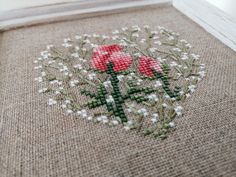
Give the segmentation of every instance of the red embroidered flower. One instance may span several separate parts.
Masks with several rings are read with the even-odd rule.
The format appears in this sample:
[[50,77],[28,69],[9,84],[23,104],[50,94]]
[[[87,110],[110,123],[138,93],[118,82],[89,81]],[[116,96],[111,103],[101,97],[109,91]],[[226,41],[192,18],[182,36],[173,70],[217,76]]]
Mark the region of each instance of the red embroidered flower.
[[154,76],[153,71],[154,70],[158,71],[156,72],[160,72],[162,71],[160,62],[150,57],[142,56],[141,56],[139,60],[139,64],[138,69],[140,73],[150,77]]
[[123,71],[127,69],[131,64],[132,63],[132,59],[130,55],[123,52],[122,51],[123,48],[120,46],[115,44],[113,45],[106,45],[100,46],[94,49],[92,56],[92,62],[91,60],[92,67],[97,69],[101,71],[106,71],[107,69],[107,64],[111,61],[114,65],[113,69],[115,70],[113,71]]

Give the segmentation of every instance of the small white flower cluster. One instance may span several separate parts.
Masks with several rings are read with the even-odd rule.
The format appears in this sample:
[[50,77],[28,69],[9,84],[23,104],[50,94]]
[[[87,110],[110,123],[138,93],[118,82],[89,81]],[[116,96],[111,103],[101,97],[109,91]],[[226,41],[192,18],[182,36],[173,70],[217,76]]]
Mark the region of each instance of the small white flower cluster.
[[44,93],[49,89],[47,88],[43,88],[37,91],[40,93]]
[[48,99],[48,104],[49,106],[57,104],[57,101],[51,98]]
[[75,68],[80,70],[83,69],[82,65],[81,64],[78,64],[74,65],[74,69]]
[[93,80],[96,79],[96,74],[94,73],[90,73],[92,74],[88,74],[88,78],[89,80]]
[[159,80],[155,82],[154,87],[156,87],[157,88],[162,86],[161,80],[160,82]]
[[196,88],[196,85],[189,85],[188,88],[192,94],[195,90]]
[[152,123],[157,123],[158,121],[159,116],[158,113],[154,113],[153,115],[152,113],[152,118],[151,119]]
[[42,77],[38,77],[34,79],[36,80],[34,81],[43,82],[43,78]]
[[182,115],[183,107],[181,106],[176,106],[174,109],[176,114],[178,115],[176,116],[181,116]]
[[155,101],[155,102],[159,101],[159,100],[156,94],[151,94],[147,96],[150,101]]
[[77,111],[77,114],[82,118],[87,118],[88,115],[86,110],[85,109],[81,109],[83,110]]
[[149,115],[149,114],[146,108],[142,108],[138,110],[137,113],[140,114],[140,115],[145,117]]
[[103,124],[107,124],[109,121],[107,116],[103,115],[96,117],[96,119],[98,122],[102,122]]
[[126,131],[131,129],[131,128],[134,124],[135,123],[131,120],[129,120],[124,127],[124,128]]
[[74,87],[80,82],[77,80],[70,80],[69,83],[70,87]]
[[70,38],[65,38],[64,41],[65,42],[61,45],[66,48],[72,47],[71,39]]
[[38,57],[38,60],[47,59],[52,55],[47,51],[42,51],[41,54],[42,58],[39,59]]
[[108,81],[103,82],[103,84],[105,87],[106,88],[111,87],[111,81],[108,80]]
[[122,81],[124,77],[124,75],[118,75],[117,77],[119,81]]
[[113,103],[114,101],[114,97],[113,99],[112,95],[109,95],[107,99],[106,100],[107,103]]
[[184,60],[185,60],[189,59],[188,54],[189,53],[182,53],[181,59]]

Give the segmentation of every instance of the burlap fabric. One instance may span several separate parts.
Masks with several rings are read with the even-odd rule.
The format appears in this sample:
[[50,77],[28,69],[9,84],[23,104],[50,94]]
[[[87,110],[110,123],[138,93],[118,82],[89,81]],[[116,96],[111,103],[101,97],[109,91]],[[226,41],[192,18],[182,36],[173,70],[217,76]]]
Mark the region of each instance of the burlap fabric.
[[[236,175],[236,53],[227,47],[185,16],[171,7],[145,9],[119,14],[31,27],[5,32],[0,36],[0,170],[0,176],[30,176],[89,176],[114,176],[118,177],[127,176],[189,176],[227,176],[231,177]],[[91,123],[87,121],[64,115],[62,109],[55,107],[51,108],[46,105],[47,98],[37,93],[38,87],[34,80],[37,74],[33,69],[33,61],[46,46],[51,43],[59,45],[64,37],[73,36],[77,33],[108,33],[117,28],[135,25],[149,24],[153,28],[161,25],[178,32],[195,47],[193,51],[202,56],[202,62],[207,64],[207,77],[199,84],[196,93],[184,104],[185,116],[176,120],[177,128],[167,139],[163,141],[149,137],[144,137],[134,132],[127,132],[122,129]]]

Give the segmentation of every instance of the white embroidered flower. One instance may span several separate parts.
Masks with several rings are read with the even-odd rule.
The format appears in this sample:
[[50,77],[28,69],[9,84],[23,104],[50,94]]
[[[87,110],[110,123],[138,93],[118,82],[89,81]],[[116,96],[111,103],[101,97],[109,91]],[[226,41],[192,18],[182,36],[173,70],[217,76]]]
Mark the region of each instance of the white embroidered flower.
[[41,76],[44,77],[46,76],[46,72],[42,71],[44,72],[41,72]]
[[196,85],[189,85],[188,87],[191,93],[193,93],[195,91]]
[[201,71],[197,73],[199,74],[201,78],[204,78],[206,74],[206,72],[205,71]]
[[178,66],[178,64],[174,61],[173,60],[170,64],[171,67]]
[[93,34],[92,36],[95,38],[99,38],[101,36],[98,34]]
[[152,123],[155,123],[159,121],[155,118],[151,118]]
[[103,84],[105,87],[106,88],[110,87],[111,85],[111,81],[107,81],[103,82]]
[[119,81],[123,81],[122,80],[124,77],[124,75],[118,75],[117,77]]
[[73,80],[69,81],[70,88],[71,87],[77,86],[76,85],[80,82],[78,80]]
[[155,40],[161,38],[158,36],[154,36],[153,39]]
[[188,43],[186,40],[182,39],[179,41],[182,43]]
[[174,122],[170,122],[169,125],[170,128],[173,128],[175,126]]
[[183,107],[181,106],[176,106],[174,109],[177,115],[177,116],[181,116],[182,115]]
[[54,47],[51,43],[49,46],[48,44],[46,48],[48,49],[46,50],[49,50]]
[[92,116],[88,116],[87,119],[88,120],[92,120],[94,118]]
[[112,123],[114,125],[118,125],[120,123],[116,120],[113,120]]
[[173,48],[172,50],[178,52],[180,52],[183,51],[179,48]]
[[130,127],[128,126],[124,126],[124,128],[126,131],[130,130]]
[[82,36],[77,35],[76,34],[75,39],[77,39],[77,40],[82,38]]
[[47,91],[49,89],[47,88],[43,88],[37,91],[40,93],[43,93]]
[[188,43],[189,44],[184,45],[188,48],[192,48],[192,45]]
[[158,34],[158,31],[151,31],[151,34],[154,35]]
[[107,103],[111,103],[115,101],[114,100],[112,96],[113,95],[109,95],[107,99],[106,100]]
[[134,53],[133,55],[136,57],[141,57],[142,56],[141,53]]
[[90,73],[92,74],[88,74],[88,79],[90,80],[94,80],[96,78],[96,74],[94,73]]
[[152,121],[154,123],[158,122],[159,115],[156,113],[152,114],[151,122]]
[[156,81],[154,87],[158,87],[162,86],[162,83],[160,81]]
[[189,55],[191,55],[193,59],[198,60],[199,60],[200,56],[201,55],[197,55],[193,53],[191,54]]
[[41,54],[42,58],[40,59],[48,59],[50,55],[51,57],[51,54],[47,51],[42,51]]
[[38,65],[40,66],[35,66],[34,69],[37,70],[42,68],[42,65]]
[[150,114],[148,112],[145,108],[144,108],[142,108],[137,111],[137,112],[143,116],[145,117]]
[[161,44],[162,46],[162,42],[158,40],[159,41],[154,41],[154,44],[156,44],[160,46]]
[[188,98],[192,95],[189,93],[187,93],[186,96]]
[[165,94],[164,97],[166,99],[170,99],[170,96],[167,94]]
[[111,33],[113,34],[119,34],[119,32],[120,31],[116,30]]
[[103,119],[102,122],[104,124],[106,124],[110,121],[107,119]]
[[63,109],[67,108],[67,105],[66,104],[62,104],[61,106]]
[[58,83],[58,80],[53,80],[48,83],[52,84]]
[[81,64],[77,64],[73,66],[75,68],[80,70],[83,69],[82,65]]
[[39,78],[35,78],[35,81],[42,82],[43,80],[43,78],[41,77],[37,77]]
[[137,25],[133,25],[132,28],[134,31],[140,31],[141,30],[139,26]]
[[76,53],[72,53],[71,56],[77,58],[79,57],[79,55],[76,51]]
[[149,100],[157,102],[159,100],[156,94],[150,94],[152,95],[148,95],[148,98]]
[[138,33],[133,33],[132,35],[133,37],[137,37],[138,39],[139,35]]
[[66,112],[68,114],[70,114],[74,112],[70,109],[67,109]]
[[90,44],[91,43],[89,39],[86,39],[82,41],[86,44]]
[[77,114],[83,118],[86,118],[87,116],[87,111],[85,109],[81,109],[83,110],[77,111]]
[[48,104],[49,106],[57,104],[57,101],[51,98],[48,99]]
[[112,36],[112,40],[115,40],[119,39],[119,36]]
[[54,61],[56,60],[49,60],[48,63],[49,65],[56,62]]
[[102,38],[105,39],[109,39],[110,37],[106,35],[102,35]]
[[169,106],[165,103],[164,103],[161,105],[165,108],[167,108]]
[[172,36],[170,36],[169,35],[168,40],[171,40],[169,41],[176,39]]
[[143,43],[147,40],[143,38],[143,39],[140,40],[140,43]]
[[152,54],[153,53],[158,49],[156,48],[149,48],[149,50]]
[[185,55],[185,54],[180,57],[182,58],[180,59],[185,60],[189,59],[188,55]]

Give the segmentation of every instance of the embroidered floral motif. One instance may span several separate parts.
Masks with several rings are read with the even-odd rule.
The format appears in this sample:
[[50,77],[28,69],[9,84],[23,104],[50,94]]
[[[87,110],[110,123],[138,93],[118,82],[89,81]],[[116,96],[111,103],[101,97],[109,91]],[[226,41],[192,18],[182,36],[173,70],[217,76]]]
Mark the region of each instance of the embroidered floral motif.
[[39,70],[40,76],[34,79],[43,86],[39,89],[39,93],[46,93],[49,95],[48,106],[59,105],[65,110],[66,114],[73,114],[89,121],[98,122],[112,126],[116,126],[120,124],[126,130],[134,129],[146,135],[150,135],[164,139],[175,125],[174,118],[183,115],[183,108],[181,104],[186,98],[190,97],[197,87],[196,85],[205,75],[205,65],[199,62],[199,56],[191,52],[191,46],[186,40],[180,39],[179,34],[162,27],[157,31],[152,31],[149,26],[145,25],[142,29],[137,26],[129,27],[125,27],[120,30],[115,30],[112,36],[93,34],[76,35],[74,41],[69,38],[64,39],[63,48],[48,45],[46,51],[41,52],[41,57],[34,61],[36,70]]
[[104,46],[104,45],[95,48],[92,57],[92,66],[96,69],[100,70],[101,71],[106,71],[108,63],[111,62],[114,64],[114,68],[113,66],[114,71],[123,71],[127,69],[131,64],[132,63],[132,59],[130,55],[123,52],[122,51],[122,47],[118,45],[108,45]]
[[154,76],[153,70],[157,72],[162,72],[161,66],[160,62],[150,57],[142,56],[141,56],[139,60],[139,64],[138,69],[140,73],[150,77]]

